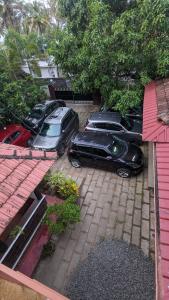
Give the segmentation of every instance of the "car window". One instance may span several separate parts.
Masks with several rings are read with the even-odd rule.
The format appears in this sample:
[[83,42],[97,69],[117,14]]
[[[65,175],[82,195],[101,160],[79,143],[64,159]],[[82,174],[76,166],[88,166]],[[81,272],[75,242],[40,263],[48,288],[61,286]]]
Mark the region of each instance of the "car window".
[[116,139],[115,138],[110,146],[109,144],[108,150],[111,152],[112,156],[117,157],[121,156],[122,154],[125,150],[125,144],[122,140]]
[[96,155],[102,157],[107,157],[108,155],[109,154],[105,151],[101,149],[90,147],[80,146],[76,146],[76,150],[78,150],[82,152],[88,153],[94,155]]
[[72,119],[72,116],[71,111],[65,118],[63,121],[62,126],[62,128],[64,131]]
[[52,113],[54,109],[52,105],[48,105],[50,106],[46,109],[46,115],[48,115]]
[[51,105],[52,109],[53,110],[57,109],[59,107],[59,103],[57,102],[56,102]]
[[102,149],[100,149],[96,148],[98,149],[94,148],[94,154],[101,157],[107,157],[108,155],[108,153]]
[[83,152],[87,153],[94,154],[94,149],[90,147],[81,146],[77,146],[77,150]]
[[101,129],[103,129],[115,131],[121,131],[122,129],[123,128],[119,125],[112,123],[95,123],[95,127]]
[[60,124],[52,124],[44,123],[41,130],[39,135],[41,135],[39,136],[55,137],[59,136],[61,131]]
[[17,137],[19,137],[21,133],[20,131],[19,131],[14,132],[13,135],[12,133],[10,137],[13,142]]
[[132,126],[132,121],[128,119],[130,118],[122,118],[121,121],[122,126],[128,130],[132,130],[131,129],[133,125]]
[[10,136],[9,138],[5,138],[3,142],[7,144],[11,144],[12,140],[11,142]]
[[40,119],[43,115],[43,111],[40,109],[33,109],[30,114],[29,116],[32,118]]

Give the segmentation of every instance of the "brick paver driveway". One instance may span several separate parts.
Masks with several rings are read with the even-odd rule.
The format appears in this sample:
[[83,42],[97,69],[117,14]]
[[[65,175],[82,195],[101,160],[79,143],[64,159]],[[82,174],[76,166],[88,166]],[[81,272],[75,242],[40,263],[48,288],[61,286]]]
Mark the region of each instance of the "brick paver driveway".
[[[95,169],[85,168],[76,169],[71,166],[65,154],[65,156],[58,160],[53,169],[62,171],[67,175],[72,176],[81,186],[81,222],[69,229],[56,240],[56,249],[54,255],[40,262],[35,275],[35,278],[56,290],[64,293],[64,287],[71,273],[80,261],[84,260],[91,249],[95,247],[96,243],[104,239],[122,239],[139,247],[143,250],[145,254],[154,257],[154,227],[153,216],[154,218],[153,196],[147,188],[147,167],[139,176],[128,179],[123,179],[112,173]],[[146,158],[147,156],[147,144],[142,147]]]

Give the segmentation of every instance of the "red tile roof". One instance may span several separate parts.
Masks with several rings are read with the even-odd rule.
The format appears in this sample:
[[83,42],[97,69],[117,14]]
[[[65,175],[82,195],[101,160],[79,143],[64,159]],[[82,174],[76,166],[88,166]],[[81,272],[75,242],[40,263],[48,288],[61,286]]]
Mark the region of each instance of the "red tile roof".
[[162,142],[169,142],[169,126],[165,125],[160,121],[157,118],[157,99],[156,88],[156,84],[154,81],[145,87],[144,102],[143,126],[143,141]]
[[159,94],[156,93],[158,83],[153,82],[145,87],[144,103],[143,126],[143,140],[146,141],[155,142],[156,150],[156,185],[155,183],[156,191],[156,197],[158,202],[156,209],[157,214],[156,243],[156,254],[157,264],[158,284],[157,288],[161,294],[159,299],[162,300],[169,299],[169,127],[158,120],[158,113],[157,106],[159,98]]
[[161,281],[162,287],[161,291],[162,293],[162,299],[169,299],[169,143],[157,143],[156,146],[157,173],[158,185],[158,189],[159,211],[159,217],[160,235],[159,240],[160,246],[159,244],[160,250],[159,257],[159,266],[161,271],[162,277]]
[[[39,152],[33,151],[32,150],[31,157],[27,155],[27,150],[16,146],[8,145],[4,144],[0,144],[0,151],[1,155],[0,160],[0,236],[4,231],[5,229],[11,221],[16,215],[20,209],[24,204],[32,192],[41,181],[46,173],[53,164],[55,159],[48,159],[44,160],[44,155],[40,156]],[[15,156],[13,157],[9,151],[15,151]],[[52,152],[52,157],[54,155]],[[55,156],[56,159],[56,153]]]

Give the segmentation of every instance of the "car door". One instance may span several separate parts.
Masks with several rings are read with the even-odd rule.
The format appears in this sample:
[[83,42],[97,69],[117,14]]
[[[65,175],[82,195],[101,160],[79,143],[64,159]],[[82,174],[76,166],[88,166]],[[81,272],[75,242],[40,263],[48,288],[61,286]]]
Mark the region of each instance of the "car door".
[[113,123],[102,122],[98,122],[94,124],[95,128],[97,128],[97,131],[103,132],[117,136],[122,139],[126,139],[127,137],[127,132],[125,128],[119,124]]
[[93,148],[91,147],[86,146],[82,146],[78,145],[77,147],[76,145],[76,157],[80,162],[83,165],[91,167],[95,167],[94,152]]
[[115,158],[110,153],[105,150],[107,149],[101,148],[93,148],[93,161],[94,159],[93,165],[97,168],[106,170],[110,171],[114,171],[115,170],[117,166],[117,162]]

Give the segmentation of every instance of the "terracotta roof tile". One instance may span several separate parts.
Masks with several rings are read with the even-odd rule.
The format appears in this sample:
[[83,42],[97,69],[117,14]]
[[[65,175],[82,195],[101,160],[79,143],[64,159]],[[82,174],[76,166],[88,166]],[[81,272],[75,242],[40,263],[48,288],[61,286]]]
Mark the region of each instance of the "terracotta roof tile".
[[31,193],[41,181],[46,173],[55,161],[56,157],[56,153],[53,153],[46,158],[44,152],[34,151],[30,151],[30,150],[11,145],[8,145],[0,143],[0,234],[2,234],[5,229],[21,208],[27,200]]
[[151,82],[150,84],[145,87],[144,102],[143,124],[143,140],[145,141],[160,142],[169,142],[169,126],[164,125],[161,121],[158,120],[157,101],[156,87],[156,83],[155,82]]
[[169,79],[162,79],[164,80],[157,81],[156,84],[157,103],[158,110],[157,113],[158,119],[162,121],[163,123],[168,124],[169,124]]

